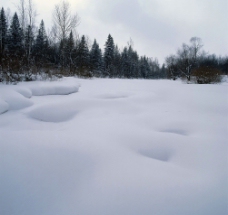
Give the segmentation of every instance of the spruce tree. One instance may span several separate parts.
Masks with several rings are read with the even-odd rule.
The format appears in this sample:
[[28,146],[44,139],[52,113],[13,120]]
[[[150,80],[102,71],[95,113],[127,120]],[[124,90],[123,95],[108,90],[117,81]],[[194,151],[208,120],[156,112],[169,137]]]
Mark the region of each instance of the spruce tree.
[[4,8],[2,8],[0,12],[0,56],[2,60],[2,58],[6,47],[7,39],[7,25],[5,13]]
[[20,25],[17,13],[15,13],[13,17],[12,22],[10,26],[9,32],[8,43],[9,50],[12,55],[16,56],[20,56],[22,54],[23,46],[23,40],[22,42],[23,37],[23,33],[21,28]]
[[33,30],[32,32],[32,27],[29,25],[28,25],[25,31],[24,40],[25,57],[26,57],[23,62],[23,64],[25,67],[23,73],[24,73],[24,77],[26,81],[31,81],[32,79],[32,75],[33,73],[31,67],[32,69],[32,48],[34,39]]
[[123,77],[129,78],[129,64],[130,66],[129,61],[128,51],[126,47],[123,49],[123,51],[121,55],[121,72]]
[[40,24],[39,31],[38,29],[38,34],[36,38],[33,51],[34,51],[34,54],[36,62],[40,67],[46,60],[47,62],[47,54],[46,54],[48,51],[48,42],[47,38],[44,24],[43,19]]
[[104,58],[104,62],[105,70],[110,77],[112,77],[113,69],[114,53],[114,41],[111,35],[109,33],[108,38],[105,45]]
[[79,75],[82,76],[90,76],[91,74],[89,72],[89,62],[90,60],[89,55],[89,51],[87,43],[84,35],[83,35],[79,44],[77,55],[77,66],[79,71]]
[[13,82],[22,80],[22,79],[24,75],[24,65],[25,67],[24,56],[25,58],[23,43],[23,35],[18,18],[17,13],[15,13],[12,19],[12,20],[9,31],[8,38],[8,45],[7,43],[8,48],[8,52],[9,54],[7,58],[8,58],[7,76],[6,81]]
[[140,58],[140,63],[139,61],[140,67],[140,77],[143,78],[149,78],[150,70],[149,61],[148,63],[148,58],[145,56],[144,56]]
[[92,71],[94,75],[99,76],[101,76],[102,64],[102,56],[101,49],[100,49],[98,44],[97,43],[95,39],[93,44],[92,47],[92,48],[90,52],[90,65],[91,71]]
[[68,40],[67,38],[66,50],[67,48],[67,53],[72,53],[74,48],[74,39],[72,31],[71,31]]
[[128,48],[128,53],[129,65],[129,69],[128,74],[129,78],[137,78],[138,76],[138,56],[137,52],[133,50],[132,46],[130,45]]
[[72,31],[71,31],[68,39],[67,40],[66,45],[66,49],[65,53],[66,51],[67,63],[67,67],[68,67],[70,71],[70,75],[73,75],[74,71],[74,64],[75,52],[75,48],[74,39]]
[[113,76],[116,77],[120,77],[118,78],[122,77],[121,72],[121,56],[118,46],[116,45],[114,49],[114,57],[113,61],[114,69]]
[[32,28],[30,25],[28,25],[25,32],[25,38],[24,36],[25,42],[25,49],[26,55],[28,62],[30,61],[31,53],[34,40],[34,36]]

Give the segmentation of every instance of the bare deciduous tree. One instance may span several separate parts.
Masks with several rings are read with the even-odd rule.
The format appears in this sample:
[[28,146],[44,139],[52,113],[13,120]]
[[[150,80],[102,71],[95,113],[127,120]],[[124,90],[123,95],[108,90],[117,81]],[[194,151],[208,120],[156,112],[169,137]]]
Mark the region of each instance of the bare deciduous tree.
[[180,77],[186,77],[188,81],[191,81],[192,69],[197,67],[199,62],[199,58],[205,53],[201,52],[201,48],[203,47],[201,39],[197,37],[193,37],[190,39],[190,43],[189,45],[184,43],[181,48],[177,50],[177,55],[171,56],[166,59],[166,64],[169,71],[171,77],[173,78],[173,76]]
[[33,0],[28,0],[27,12],[28,16],[28,25],[30,25],[33,29],[35,24],[35,19],[37,15],[37,12],[35,6],[33,2]]
[[197,59],[200,55],[200,51],[203,46],[203,44],[201,38],[196,37],[192,37],[190,40],[191,45],[190,48],[191,54],[194,61],[198,60]]
[[18,11],[19,15],[19,19],[21,27],[21,28],[24,34],[26,27],[27,23],[26,8],[26,4],[25,0],[20,0],[19,4],[17,6]]
[[63,1],[56,5],[55,6],[53,16],[54,25],[56,26],[57,36],[59,40],[64,40],[69,37],[70,32],[76,28],[79,24],[80,23],[80,19],[77,13],[73,15],[71,14],[70,5],[67,1]]

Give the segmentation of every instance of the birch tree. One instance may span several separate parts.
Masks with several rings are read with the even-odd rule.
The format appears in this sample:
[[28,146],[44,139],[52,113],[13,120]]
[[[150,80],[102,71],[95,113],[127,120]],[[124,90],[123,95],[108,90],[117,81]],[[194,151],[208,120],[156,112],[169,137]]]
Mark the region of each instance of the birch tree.
[[56,5],[55,6],[53,16],[54,26],[56,27],[57,35],[58,39],[61,40],[65,41],[69,36],[70,32],[74,30],[79,24],[80,23],[80,19],[77,13],[73,14],[71,12],[71,8],[70,4],[66,1],[63,1]]

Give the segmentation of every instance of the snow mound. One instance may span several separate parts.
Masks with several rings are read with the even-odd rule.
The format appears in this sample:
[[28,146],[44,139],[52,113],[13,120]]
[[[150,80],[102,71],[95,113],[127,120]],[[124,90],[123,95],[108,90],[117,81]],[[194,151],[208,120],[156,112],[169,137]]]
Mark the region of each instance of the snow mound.
[[28,116],[34,119],[45,122],[56,122],[54,123],[67,121],[71,119],[72,119],[77,112],[76,110],[71,109],[66,105],[55,105],[51,104],[53,105],[48,105],[37,107],[36,107],[31,111],[28,114]]
[[32,91],[30,89],[22,87],[18,87],[20,88],[16,88],[16,91],[22,95],[27,98],[31,98],[32,96]]
[[37,96],[52,95],[66,95],[71,94],[77,92],[78,92],[79,86],[74,84],[75,85],[67,85],[67,86],[62,84],[56,83],[52,84],[48,83],[49,84],[41,83],[43,84],[34,85],[30,87],[30,89],[32,92],[33,96]]
[[27,98],[26,98],[21,94],[13,90],[5,89],[4,88],[1,92],[1,98],[8,104],[9,108],[9,110],[17,110],[25,108],[30,106],[34,103]]
[[4,101],[0,99],[0,114],[2,114],[8,111],[9,110],[9,106],[8,103],[7,103]]

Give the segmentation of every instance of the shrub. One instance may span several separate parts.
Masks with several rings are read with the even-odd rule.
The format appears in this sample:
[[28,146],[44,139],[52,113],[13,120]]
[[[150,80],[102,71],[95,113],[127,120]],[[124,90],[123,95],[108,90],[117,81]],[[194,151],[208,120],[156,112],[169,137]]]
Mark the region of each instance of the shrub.
[[216,69],[215,67],[207,66],[201,66],[193,71],[192,75],[195,76],[196,82],[199,84],[205,84],[216,83],[221,82],[221,74],[220,70]]

